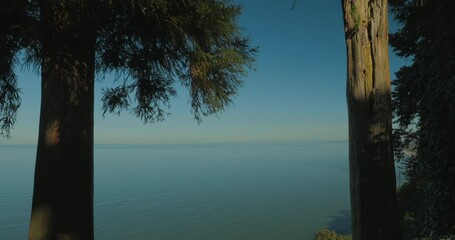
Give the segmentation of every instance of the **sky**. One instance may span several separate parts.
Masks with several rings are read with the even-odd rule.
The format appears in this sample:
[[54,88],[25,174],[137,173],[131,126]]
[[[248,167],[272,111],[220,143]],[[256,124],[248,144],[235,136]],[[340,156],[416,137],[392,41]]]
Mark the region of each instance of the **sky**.
[[[250,71],[233,104],[218,116],[205,117],[199,125],[191,114],[188,90],[177,84],[178,96],[171,101],[170,115],[163,122],[147,125],[126,111],[122,112],[120,116],[107,114],[103,119],[101,107],[101,89],[111,84],[113,78],[109,76],[95,84],[95,144],[162,144],[264,142],[287,141],[346,141],[348,137],[348,124],[346,98],[346,53],[341,6],[341,1],[327,0],[310,1],[306,0],[298,0],[292,10],[293,0],[235,0],[243,6],[243,11],[237,22],[244,28],[244,34],[251,38],[251,44],[259,47],[254,70]],[[36,72],[24,70],[18,67],[17,72],[19,86],[22,90],[22,105],[18,112],[17,121],[9,139],[0,137],[0,144],[36,144],[38,135],[40,96],[40,78]],[[391,72],[395,73],[404,62],[391,52],[390,56]],[[390,19],[390,29],[396,29],[396,24]]]

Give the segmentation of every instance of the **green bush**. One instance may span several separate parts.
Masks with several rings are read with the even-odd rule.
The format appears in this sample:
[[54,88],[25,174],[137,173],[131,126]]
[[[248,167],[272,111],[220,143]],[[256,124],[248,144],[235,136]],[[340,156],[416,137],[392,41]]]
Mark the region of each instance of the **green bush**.
[[351,236],[347,236],[339,235],[336,233],[332,231],[325,229],[324,229],[316,232],[315,236],[315,240],[351,240]]

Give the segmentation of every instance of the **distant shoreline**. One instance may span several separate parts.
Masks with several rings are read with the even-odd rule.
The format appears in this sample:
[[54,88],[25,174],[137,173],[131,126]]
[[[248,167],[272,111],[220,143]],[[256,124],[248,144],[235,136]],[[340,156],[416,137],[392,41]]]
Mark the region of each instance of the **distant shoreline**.
[[[294,140],[279,140],[249,141],[231,141],[209,142],[200,142],[192,143],[188,142],[164,143],[95,143],[94,145],[95,147],[114,146],[133,146],[140,147],[177,146],[190,146],[227,145],[246,145],[269,144],[298,144],[296,145],[305,144],[303,145],[312,144],[325,144],[344,143],[348,143],[348,140],[334,140],[312,139],[298,139]],[[1,144],[0,148],[17,147],[36,147],[38,144]]]

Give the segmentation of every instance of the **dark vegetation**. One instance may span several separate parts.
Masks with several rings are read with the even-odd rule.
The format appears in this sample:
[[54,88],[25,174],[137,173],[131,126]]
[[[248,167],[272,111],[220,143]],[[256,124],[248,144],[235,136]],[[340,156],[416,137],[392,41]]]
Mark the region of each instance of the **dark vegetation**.
[[397,73],[397,77],[393,82],[395,89],[393,93],[393,107],[396,124],[394,132],[395,140],[394,145],[396,158],[405,166],[405,172],[408,182],[400,189],[399,196],[407,239],[432,236],[441,237],[455,233],[455,90],[455,19],[453,2],[448,0],[422,0],[416,1],[397,0],[391,1],[392,11],[395,17],[401,24],[401,28],[390,36],[390,42],[394,50],[398,55],[407,59],[409,64],[401,68]]

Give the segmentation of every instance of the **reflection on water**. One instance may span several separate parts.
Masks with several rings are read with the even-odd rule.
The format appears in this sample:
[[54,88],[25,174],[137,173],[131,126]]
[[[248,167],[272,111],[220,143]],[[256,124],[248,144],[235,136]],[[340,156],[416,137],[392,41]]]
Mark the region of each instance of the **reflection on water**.
[[[95,235],[97,239],[158,239],[162,240],[191,239],[199,240],[250,239],[310,239],[317,229],[330,227],[343,233],[349,230],[349,220],[347,216],[349,205],[347,143],[288,143],[270,144],[157,145],[98,145],[95,149]],[[32,146],[11,147],[0,146],[0,239],[26,239],[32,193],[34,156],[36,149]]]

